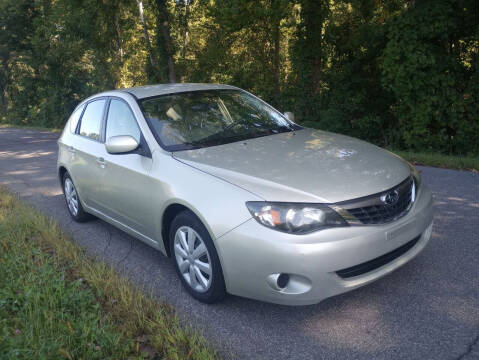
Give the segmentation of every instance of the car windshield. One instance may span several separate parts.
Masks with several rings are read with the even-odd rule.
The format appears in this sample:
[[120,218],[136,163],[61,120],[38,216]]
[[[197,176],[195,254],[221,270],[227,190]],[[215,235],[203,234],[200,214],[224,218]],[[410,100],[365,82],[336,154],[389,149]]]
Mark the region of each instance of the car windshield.
[[178,151],[218,145],[260,137],[294,130],[296,126],[268,105],[245,92],[237,90],[209,90],[170,94],[141,100],[140,105],[146,118],[160,143],[167,151]]

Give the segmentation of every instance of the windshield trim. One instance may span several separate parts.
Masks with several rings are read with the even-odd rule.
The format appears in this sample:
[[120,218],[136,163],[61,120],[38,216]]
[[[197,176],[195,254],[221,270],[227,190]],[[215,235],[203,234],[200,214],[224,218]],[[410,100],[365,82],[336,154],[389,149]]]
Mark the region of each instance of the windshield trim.
[[[176,94],[182,94],[217,91],[219,92],[224,91],[231,91],[232,89],[207,89],[203,90],[193,90],[157,95],[139,99],[130,93],[135,99],[149,128],[155,139],[161,148],[166,151],[171,152],[185,151],[224,145],[238,142],[251,140],[256,138],[280,134],[284,132],[273,133],[237,140],[228,141],[220,144],[208,145],[200,146],[186,143],[184,144],[180,144],[168,145],[164,144],[154,127],[146,113],[143,106],[143,102],[148,100],[155,99]],[[294,123],[288,119],[279,111],[263,100],[245,90],[237,88],[239,89],[234,89],[234,91],[242,92],[253,97],[261,102],[269,108],[281,115],[283,119],[287,122],[291,130],[285,132],[287,132],[303,129],[302,127]]]

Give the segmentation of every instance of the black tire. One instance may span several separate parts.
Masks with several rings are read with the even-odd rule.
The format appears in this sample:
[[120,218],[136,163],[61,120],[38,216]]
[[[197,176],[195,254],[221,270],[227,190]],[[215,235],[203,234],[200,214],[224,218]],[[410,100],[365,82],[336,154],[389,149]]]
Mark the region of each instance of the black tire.
[[[86,212],[84,210],[81,203],[80,197],[72,180],[68,172],[65,172],[63,176],[62,183],[62,189],[64,194],[67,207],[69,213],[73,220],[77,222],[84,222],[89,220],[93,217],[92,216]],[[71,181],[72,186],[75,190],[77,199],[78,206],[78,210],[76,214],[74,214],[70,208],[67,198],[65,186],[66,186],[66,182],[67,180]]]
[[[224,279],[222,270],[219,258],[213,242],[207,230],[200,220],[191,211],[185,210],[178,214],[173,220],[170,227],[169,239],[170,251],[171,255],[177,274],[186,290],[196,299],[204,303],[213,303],[221,300],[226,294]],[[179,228],[184,226],[187,226],[193,229],[201,237],[208,251],[211,268],[211,283],[207,291],[203,292],[199,292],[192,288],[186,280],[181,272],[175,255],[174,246],[174,238]]]

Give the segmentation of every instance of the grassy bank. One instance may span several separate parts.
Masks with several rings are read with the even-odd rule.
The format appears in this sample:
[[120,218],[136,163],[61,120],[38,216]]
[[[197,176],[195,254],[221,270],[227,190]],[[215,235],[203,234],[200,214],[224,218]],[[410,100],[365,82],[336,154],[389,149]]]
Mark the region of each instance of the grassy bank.
[[121,277],[103,263],[91,259],[60,230],[56,224],[0,187],[0,350],[1,358],[16,359],[62,358],[69,359],[214,359],[219,358],[202,338],[189,329],[181,326],[172,309],[164,304],[160,304],[133,287],[126,279]]
[[27,126],[15,124],[5,123],[0,122],[0,129],[3,128],[16,128],[34,130],[40,131],[55,132],[61,132],[62,130],[63,129],[51,128],[42,127],[34,126]]
[[473,157],[453,156],[429,153],[421,153],[405,151],[400,151],[392,150],[392,151],[405,159],[410,162],[417,165],[421,165],[445,168],[454,169],[475,171],[479,171],[479,157]]

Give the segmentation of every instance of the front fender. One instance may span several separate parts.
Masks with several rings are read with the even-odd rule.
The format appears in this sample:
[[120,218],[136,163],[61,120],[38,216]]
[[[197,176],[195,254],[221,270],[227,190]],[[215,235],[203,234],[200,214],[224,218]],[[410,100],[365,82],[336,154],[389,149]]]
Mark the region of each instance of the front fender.
[[175,159],[169,154],[159,151],[153,154],[154,165],[150,174],[158,183],[159,190],[154,195],[153,201],[158,204],[158,211],[156,215],[155,232],[157,239],[162,239],[162,219],[165,211],[171,204],[180,204],[191,210],[204,224],[215,244],[220,237],[251,218],[251,215],[245,205],[246,201],[262,201],[259,197],[239,187],[219,178],[213,176]]

